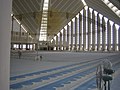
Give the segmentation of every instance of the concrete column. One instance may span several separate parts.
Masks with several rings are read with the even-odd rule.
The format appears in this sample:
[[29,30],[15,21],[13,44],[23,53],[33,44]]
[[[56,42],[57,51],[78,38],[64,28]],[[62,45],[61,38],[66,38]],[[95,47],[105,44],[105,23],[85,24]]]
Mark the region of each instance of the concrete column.
[[82,48],[82,16],[80,12],[79,14],[79,49],[81,52]]
[[118,43],[118,48],[120,52],[120,28],[119,26],[118,33],[118,40],[119,38]]
[[21,50],[23,50],[23,43],[21,43]]
[[105,51],[105,28],[106,30],[105,25],[105,21],[103,16],[102,21],[102,50]]
[[77,29],[78,31],[77,24],[77,17],[75,17],[75,50],[77,50]]
[[26,47],[25,49],[27,50],[27,43],[25,43]]
[[97,23],[98,17],[97,19],[98,14],[95,10],[94,12],[95,16],[95,51],[99,50],[98,49],[98,28]]
[[115,51],[116,40],[116,36],[115,27],[115,23],[114,23],[112,28],[113,30],[113,51]]
[[85,52],[86,48],[86,42],[87,44],[86,39],[86,11],[87,10],[83,9],[83,49]]
[[0,16],[0,90],[9,90],[9,85],[10,83],[9,84],[10,74],[10,49],[11,33],[11,21],[12,17],[11,19],[12,7],[12,0],[1,0],[0,3],[0,13],[1,11]]
[[94,52],[95,48],[95,18],[94,9],[92,12],[92,49]]
[[12,19],[11,30],[11,49],[13,49],[13,44],[15,43],[12,43],[13,37],[14,39],[13,32],[14,20],[14,19],[12,15]]
[[54,37],[52,43],[48,45],[48,50],[54,50],[55,44],[55,40]]
[[114,41],[115,39],[114,43],[115,47],[115,51],[117,51],[117,38],[118,40],[117,35],[117,28],[115,24],[114,29],[114,39],[115,37]]
[[[19,41],[21,42],[21,37],[22,31],[21,24],[22,26],[21,20],[22,22],[22,17],[20,17],[20,24],[19,35]],[[21,49],[21,44],[20,42],[19,45],[19,49]]]
[[62,50],[62,33],[60,31],[60,38],[59,49]]
[[88,9],[88,21],[87,19],[88,23],[88,51],[90,51],[90,47],[91,47],[90,43],[91,39],[91,14],[89,8]]
[[110,37],[111,35],[111,42],[110,40],[111,46],[111,51],[113,51],[113,47],[114,47],[113,43],[113,39],[114,35],[113,36],[114,32],[114,27],[113,29],[114,24],[111,24],[111,32],[110,30],[111,34]]
[[105,20],[105,51],[109,50],[108,49],[108,19],[104,18]]
[[33,42],[32,46],[32,50],[35,50],[35,47]]
[[58,36],[56,34],[56,50],[58,50]]
[[69,50],[73,50],[73,21],[71,21],[71,49]]
[[67,45],[66,49],[69,50],[69,25],[67,25]]
[[34,50],[34,44],[32,42],[32,50]]
[[[27,43],[27,50],[29,50],[30,46],[29,48],[29,43]],[[36,49],[39,49],[38,43],[37,46],[38,48]]]
[[[19,41],[21,42],[21,24],[20,22],[20,26],[19,35]],[[21,44],[20,42],[19,45],[19,49],[21,49]]]
[[97,49],[99,52],[100,48],[100,21],[99,12],[97,15]]
[[65,28],[63,28],[63,49],[64,51],[66,46],[65,43]]
[[14,16],[12,16],[12,20],[11,31],[11,36],[13,39],[13,33],[14,21]]
[[112,50],[111,49],[111,27],[110,22],[109,20],[107,26],[108,24],[108,51]]
[[106,48],[108,52],[109,50],[108,51],[109,45],[109,19],[106,24],[107,25],[106,34],[106,43],[107,45],[106,46],[108,47]]
[[[28,42],[29,35],[30,34],[26,33],[26,42]],[[37,37],[37,36],[36,35],[36,37]],[[37,40],[36,41],[37,43]]]
[[117,39],[116,37],[117,41],[116,40],[117,47],[117,51],[119,51],[119,34],[120,26],[116,24],[117,26],[116,25],[117,33],[116,32]]

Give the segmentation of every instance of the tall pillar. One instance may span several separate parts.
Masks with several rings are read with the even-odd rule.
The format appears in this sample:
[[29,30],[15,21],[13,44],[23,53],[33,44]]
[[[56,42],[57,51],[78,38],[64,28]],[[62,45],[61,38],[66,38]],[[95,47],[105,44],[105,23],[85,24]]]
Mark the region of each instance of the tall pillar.
[[20,25],[19,36],[19,42],[20,40],[19,45],[19,49],[21,49],[21,42],[20,44],[21,40],[21,34],[22,30],[21,25],[22,25],[21,20],[22,22],[22,16],[20,16]]
[[23,50],[23,42],[21,45],[21,50]]
[[120,28],[119,26],[118,33],[118,48],[120,52]]
[[88,21],[87,19],[88,23],[88,51],[90,51],[90,47],[91,47],[90,43],[91,39],[91,30],[90,32],[91,28],[91,17],[90,8],[88,8]]
[[114,41],[115,39],[114,43],[115,47],[115,51],[117,51],[117,38],[118,40],[117,35],[117,28],[115,24],[114,29],[114,39],[115,37]]
[[67,25],[67,45],[66,49],[69,50],[69,25]]
[[111,47],[110,45],[111,51],[113,51],[113,45],[114,47],[113,43],[113,39],[114,35],[113,36],[114,31],[114,27],[113,29],[114,23],[111,23],[111,29],[110,30],[111,34],[110,37],[111,35],[110,40]]
[[106,27],[107,25],[106,34],[106,43],[107,45],[106,46],[108,47],[106,48],[108,52],[109,50],[109,20],[107,20]]
[[34,50],[34,44],[32,42],[32,50]]
[[87,10],[83,9],[83,49],[85,52],[86,48],[86,42],[87,44],[86,39],[86,11]]
[[102,21],[103,15],[99,14],[100,20],[100,45],[99,50],[102,50],[102,36],[103,38],[102,33]]
[[65,28],[63,28],[63,50],[65,50],[65,45],[66,47],[65,42]]
[[95,18],[94,9],[92,12],[92,49],[94,52],[95,48]]
[[58,35],[56,35],[56,50],[58,50]]
[[105,19],[105,51],[109,50],[108,49],[108,19],[107,18],[103,18]]
[[28,43],[26,43],[26,50],[28,50]]
[[77,17],[75,17],[75,50],[77,50],[77,29],[78,31],[77,24]]
[[12,20],[11,31],[11,36],[13,39],[13,32],[14,20],[14,16],[12,16]]
[[10,46],[11,36],[11,32],[10,27],[11,29],[10,25],[11,27],[11,16],[10,16],[12,12],[12,0],[1,0],[0,3],[0,13],[1,11],[0,16],[0,90],[9,90],[9,86],[10,70]]
[[99,52],[100,48],[100,21],[99,12],[97,15],[97,49]]
[[97,22],[98,20],[97,15],[98,17],[98,12],[94,11],[95,17],[95,51],[99,50],[98,49],[98,27]]
[[106,30],[105,25],[105,21],[103,16],[102,19],[102,49],[104,52],[105,48],[105,28]]
[[62,33],[60,31],[60,38],[59,49],[62,50]]
[[14,34],[13,30],[14,22],[14,18],[13,17],[15,16],[12,16],[12,20],[11,31],[11,48],[13,51],[13,44],[15,43],[12,43],[13,37],[14,39],[13,32]]
[[[29,40],[29,33],[26,33],[26,42],[30,41]],[[36,35],[36,37],[37,37],[37,36]]]
[[48,47],[48,50],[54,50],[55,46],[55,39],[53,37],[52,41],[53,39],[51,46],[49,43]]
[[115,22],[113,25],[113,51],[115,51],[116,45],[116,35],[115,26]]
[[82,48],[82,16],[80,12],[79,14],[79,48],[80,52]]
[[107,23],[108,27],[108,51],[112,50],[111,49],[111,25],[109,19],[108,21],[108,25]]
[[69,50],[73,50],[73,21],[71,21],[71,49]]

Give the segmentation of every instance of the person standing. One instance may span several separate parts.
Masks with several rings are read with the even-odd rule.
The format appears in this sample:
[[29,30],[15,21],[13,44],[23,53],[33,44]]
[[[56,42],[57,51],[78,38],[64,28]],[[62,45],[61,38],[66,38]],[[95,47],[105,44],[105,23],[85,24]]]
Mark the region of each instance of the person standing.
[[18,53],[19,59],[21,59],[22,53],[19,49]]

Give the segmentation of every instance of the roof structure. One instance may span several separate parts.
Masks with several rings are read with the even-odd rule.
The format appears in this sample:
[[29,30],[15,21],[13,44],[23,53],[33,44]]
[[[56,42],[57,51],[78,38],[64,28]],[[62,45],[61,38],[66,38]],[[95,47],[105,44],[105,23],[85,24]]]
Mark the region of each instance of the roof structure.
[[[110,7],[106,6],[110,3],[106,3],[104,2],[109,0],[49,0],[48,10],[47,23],[47,35],[51,37],[49,38],[53,38],[55,34],[57,34],[67,23],[83,9],[84,5],[83,1],[85,1],[88,7],[92,8],[101,14],[114,22],[119,25],[120,25],[120,4],[119,6],[120,2],[117,0],[110,0],[117,8],[117,10],[115,12],[110,9]],[[25,28],[31,35],[33,37],[35,36],[33,35],[39,34],[39,28],[42,20],[43,6],[44,0],[13,0],[13,5],[12,9],[14,17],[21,22],[21,23]],[[119,11],[117,16],[116,14],[116,12]]]

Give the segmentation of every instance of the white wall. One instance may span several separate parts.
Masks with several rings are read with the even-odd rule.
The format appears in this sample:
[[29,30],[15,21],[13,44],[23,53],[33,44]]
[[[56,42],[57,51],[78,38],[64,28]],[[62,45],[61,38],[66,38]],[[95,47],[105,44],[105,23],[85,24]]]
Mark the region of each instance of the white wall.
[[0,90],[9,90],[9,84],[10,68],[10,44],[11,34],[10,30],[11,32],[11,26],[10,28],[11,24],[11,16],[10,16],[12,9],[12,0],[0,0]]

